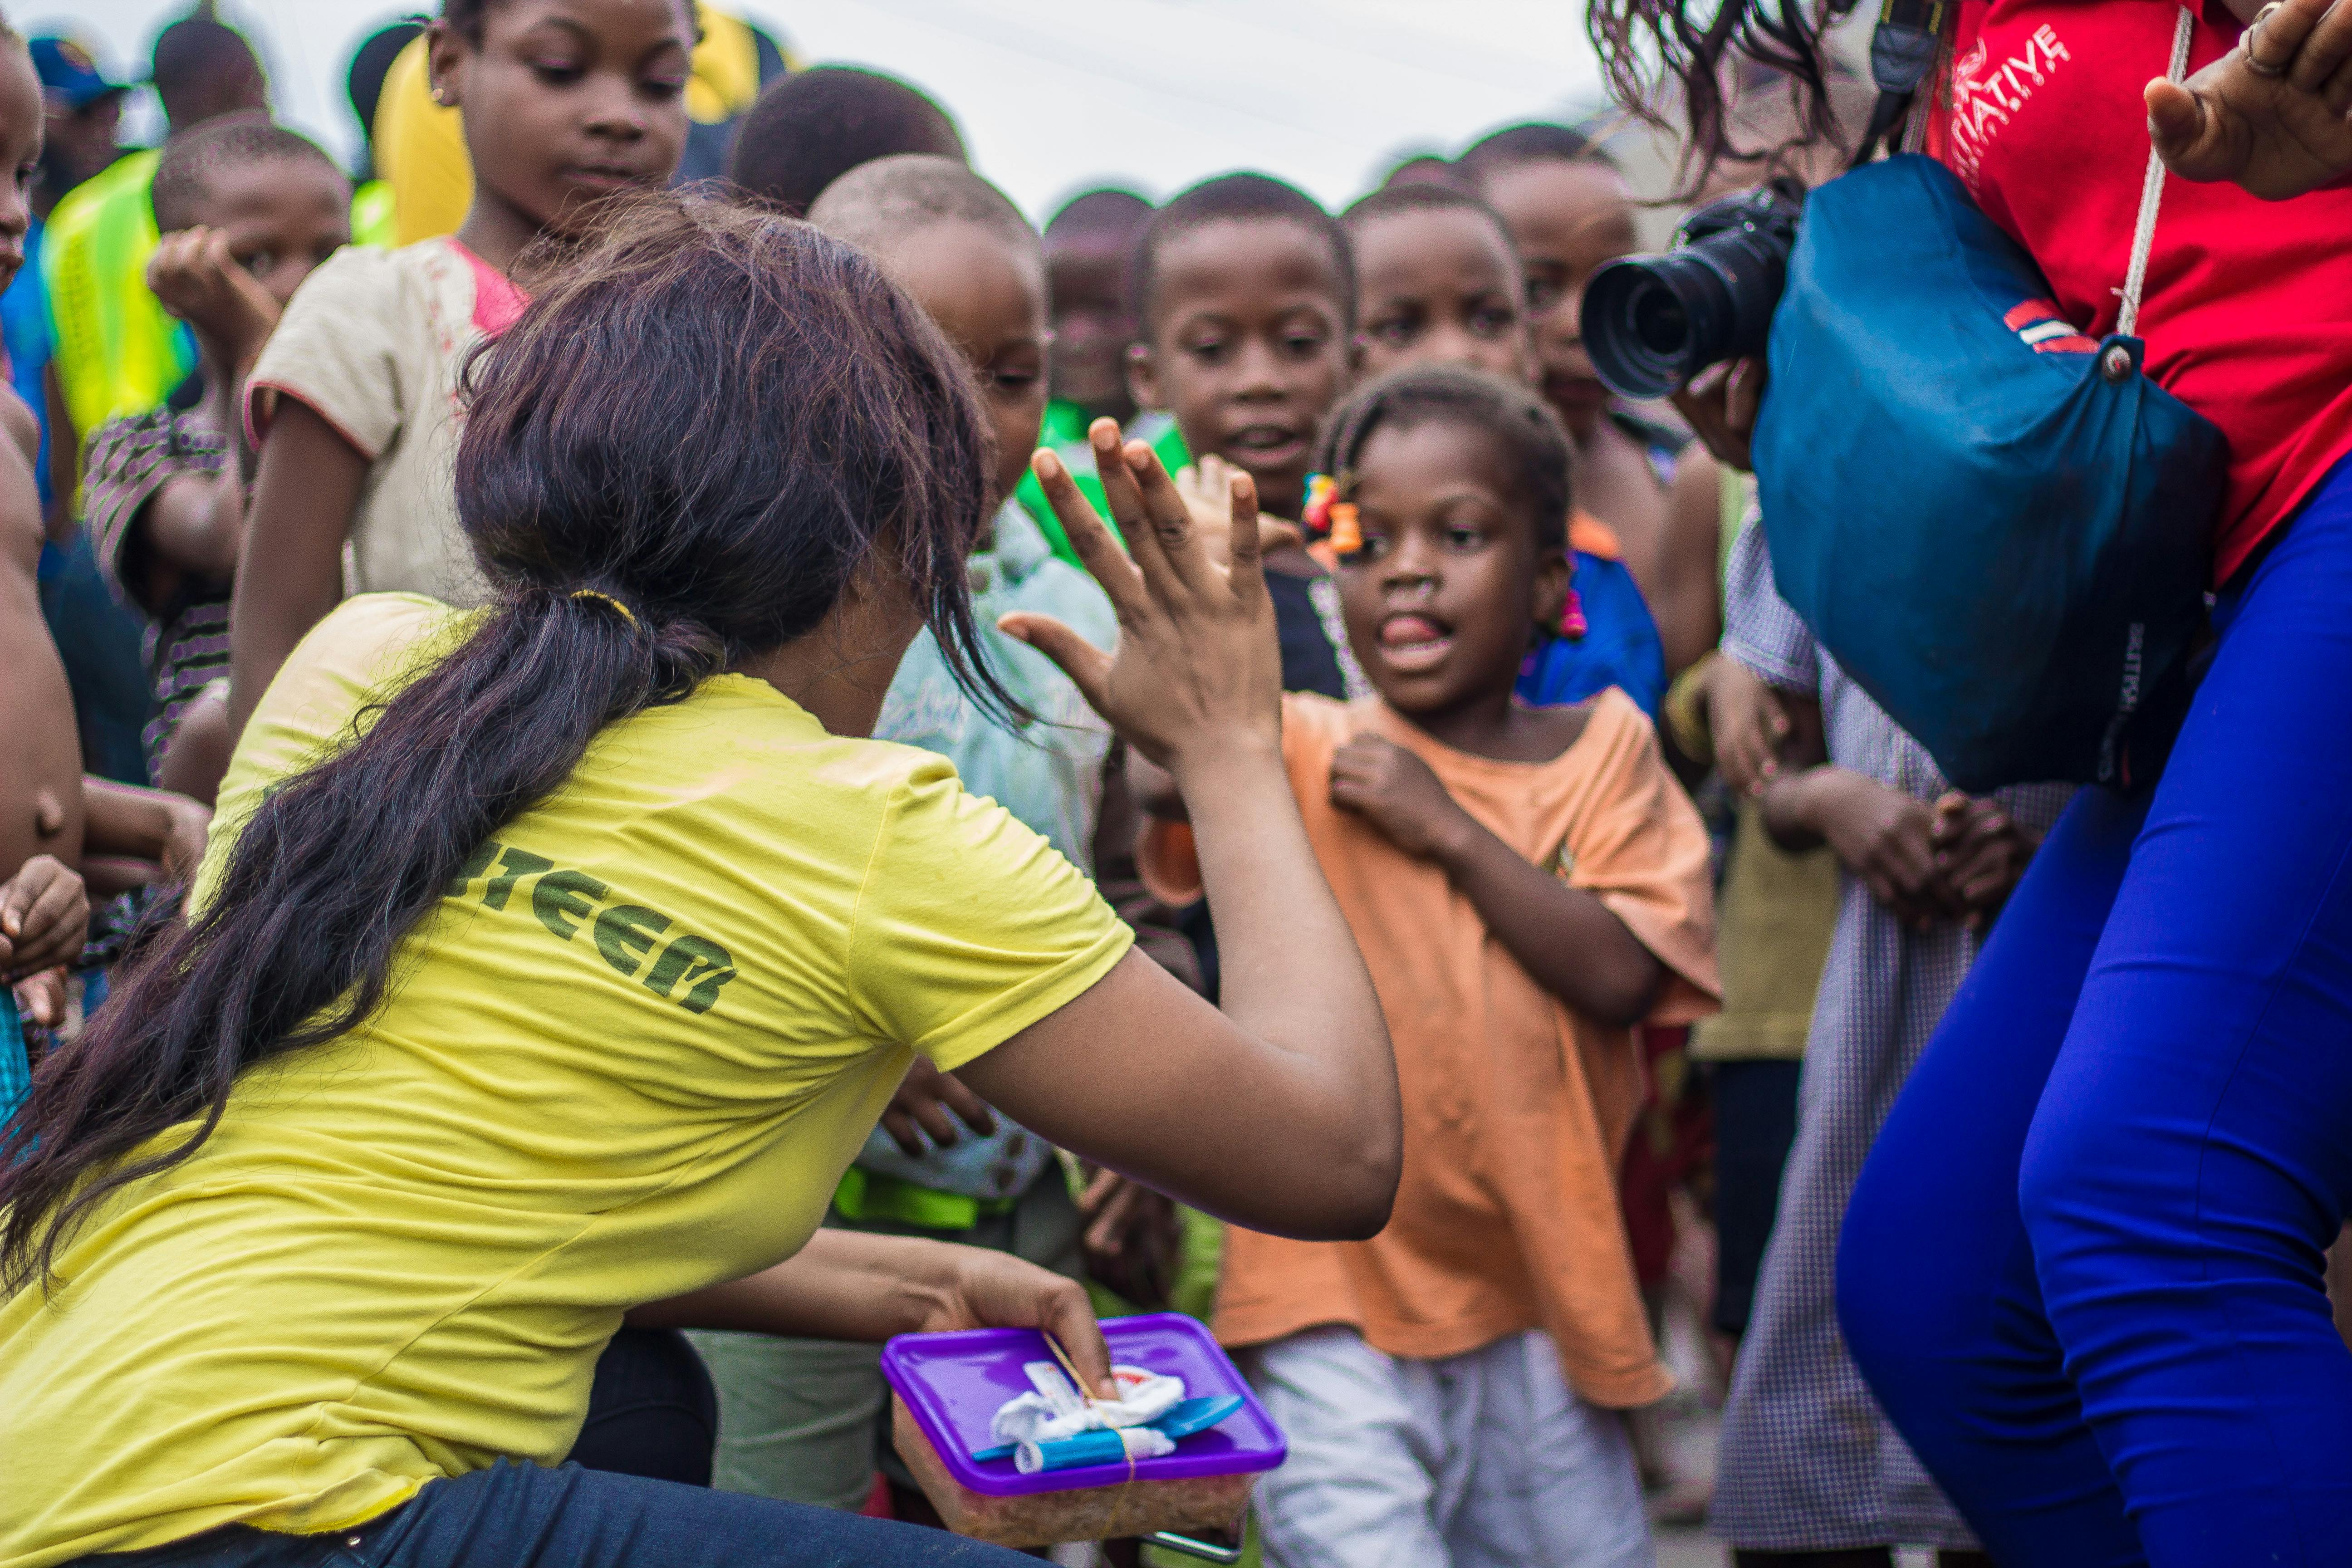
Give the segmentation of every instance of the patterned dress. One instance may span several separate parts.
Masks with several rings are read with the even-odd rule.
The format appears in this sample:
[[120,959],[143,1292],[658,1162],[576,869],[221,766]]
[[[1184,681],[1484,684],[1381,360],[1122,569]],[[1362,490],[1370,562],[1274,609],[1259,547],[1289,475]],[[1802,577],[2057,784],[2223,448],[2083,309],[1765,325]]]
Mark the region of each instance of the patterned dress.
[[100,571],[117,595],[148,619],[144,652],[153,686],[157,711],[141,735],[149,784],[159,784],[161,760],[184,709],[212,682],[228,675],[230,584],[189,581],[166,605],[144,605],[126,585],[148,546],[134,526],[149,502],[173,479],[185,473],[217,475],[229,458],[226,434],[192,418],[185,387],[163,406],[107,423],[92,437],[86,463],[86,511]]
[[[1874,1137],[1978,951],[1979,937],[1956,925],[1910,931],[1849,875],[1805,1050],[1797,1130],[1753,1310],[1727,1400],[1710,1528],[1739,1548],[1757,1551],[1828,1551],[1898,1544],[1973,1550],[1972,1535],[1877,1406],[1844,1347],[1834,1310],[1838,1234],[1852,1190]],[[1829,761],[1927,802],[1950,787],[1924,749],[1843,673],[1776,592],[1760,528],[1751,511],[1727,565],[1726,654],[1775,687],[1820,700]],[[1993,797],[2029,829],[2045,833],[2071,796],[2071,786],[2044,784],[2001,790]]]

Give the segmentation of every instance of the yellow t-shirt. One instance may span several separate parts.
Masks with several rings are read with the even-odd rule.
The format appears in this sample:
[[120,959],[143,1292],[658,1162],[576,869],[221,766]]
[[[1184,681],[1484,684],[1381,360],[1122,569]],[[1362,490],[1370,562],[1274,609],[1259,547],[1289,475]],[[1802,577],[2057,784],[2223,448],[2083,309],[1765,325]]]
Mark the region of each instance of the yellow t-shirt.
[[[499,1456],[559,1463],[583,1420],[594,1361],[626,1308],[743,1276],[795,1252],[917,1050],[945,1069],[962,1065],[1085,991],[1123,955],[1132,938],[1069,862],[994,804],[966,795],[943,760],[912,748],[835,736],[764,682],[720,675],[686,701],[609,726],[558,795],[500,829],[395,953],[396,989],[380,1014],[348,1037],[246,1074],[217,1131],[190,1162],[129,1189],[71,1237],[54,1299],[30,1289],[0,1307],[0,1564],[18,1568],[163,1543],[234,1521],[291,1532],[342,1529]],[[316,627],[267,692],[227,774],[207,873],[268,787],[347,732],[368,694],[400,681],[465,633],[468,616],[412,595],[351,599]]]

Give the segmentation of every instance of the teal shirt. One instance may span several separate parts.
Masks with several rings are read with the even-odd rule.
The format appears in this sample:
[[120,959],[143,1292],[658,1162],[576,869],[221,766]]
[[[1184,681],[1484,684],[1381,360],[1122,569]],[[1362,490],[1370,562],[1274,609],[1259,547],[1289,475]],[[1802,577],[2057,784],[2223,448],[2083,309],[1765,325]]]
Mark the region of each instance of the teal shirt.
[[[875,737],[931,751],[952,761],[968,793],[990,798],[1040,834],[1078,868],[1092,874],[1092,841],[1099,804],[1100,773],[1111,734],[1066,675],[1047,658],[995,629],[997,617],[1015,610],[1051,614],[1101,648],[1115,647],[1118,623],[1108,599],[1087,574],[1057,557],[1023,508],[1008,502],[996,516],[992,545],[972,557],[973,612],[985,649],[1004,687],[1040,721],[1017,732],[1006,729],[969,700],[956,685],[934,638],[925,631],[910,647],[885,699]],[[965,1131],[956,1145],[911,1159],[878,1127],[856,1162],[861,1169],[974,1198],[1012,1197],[1026,1190],[1053,1157],[1049,1144],[1000,1117],[998,1132],[983,1139]]]

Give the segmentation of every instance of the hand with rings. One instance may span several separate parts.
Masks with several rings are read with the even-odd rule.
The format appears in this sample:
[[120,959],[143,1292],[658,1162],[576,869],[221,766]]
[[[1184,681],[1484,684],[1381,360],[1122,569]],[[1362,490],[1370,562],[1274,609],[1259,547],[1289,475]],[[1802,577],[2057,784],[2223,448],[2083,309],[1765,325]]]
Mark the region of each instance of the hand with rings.
[[2276,0],[2262,8],[2231,52],[2179,83],[2156,79],[2145,89],[2150,136],[2157,152],[2171,172],[2194,182],[2234,181],[2257,196],[2281,201],[2352,175],[2352,0]]

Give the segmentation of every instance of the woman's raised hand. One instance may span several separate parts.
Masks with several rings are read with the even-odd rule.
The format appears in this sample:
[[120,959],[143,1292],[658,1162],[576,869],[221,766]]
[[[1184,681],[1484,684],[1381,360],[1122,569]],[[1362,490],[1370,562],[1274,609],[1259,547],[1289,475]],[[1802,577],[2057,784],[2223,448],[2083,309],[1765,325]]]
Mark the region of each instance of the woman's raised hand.
[[1096,648],[1066,625],[1049,616],[1019,612],[1002,618],[1000,628],[1055,658],[1107,722],[1145,756],[1181,776],[1188,760],[1252,744],[1272,752],[1279,740],[1280,664],[1273,606],[1264,585],[1254,485],[1237,469],[1228,477],[1233,519],[1223,552],[1216,551],[1155,454],[1142,442],[1121,443],[1116,423],[1103,418],[1089,432],[1109,509],[1132,553],[1124,552],[1053,453],[1038,452],[1034,469],[1079,556],[1111,599],[1118,618],[1121,637],[1116,655]]
[[2330,0],[2285,0],[2264,8],[2234,49],[2179,83],[2152,79],[2145,89],[2150,140],[2170,171],[2192,182],[2234,181],[2258,197],[2287,199],[2352,174],[2352,5]]

